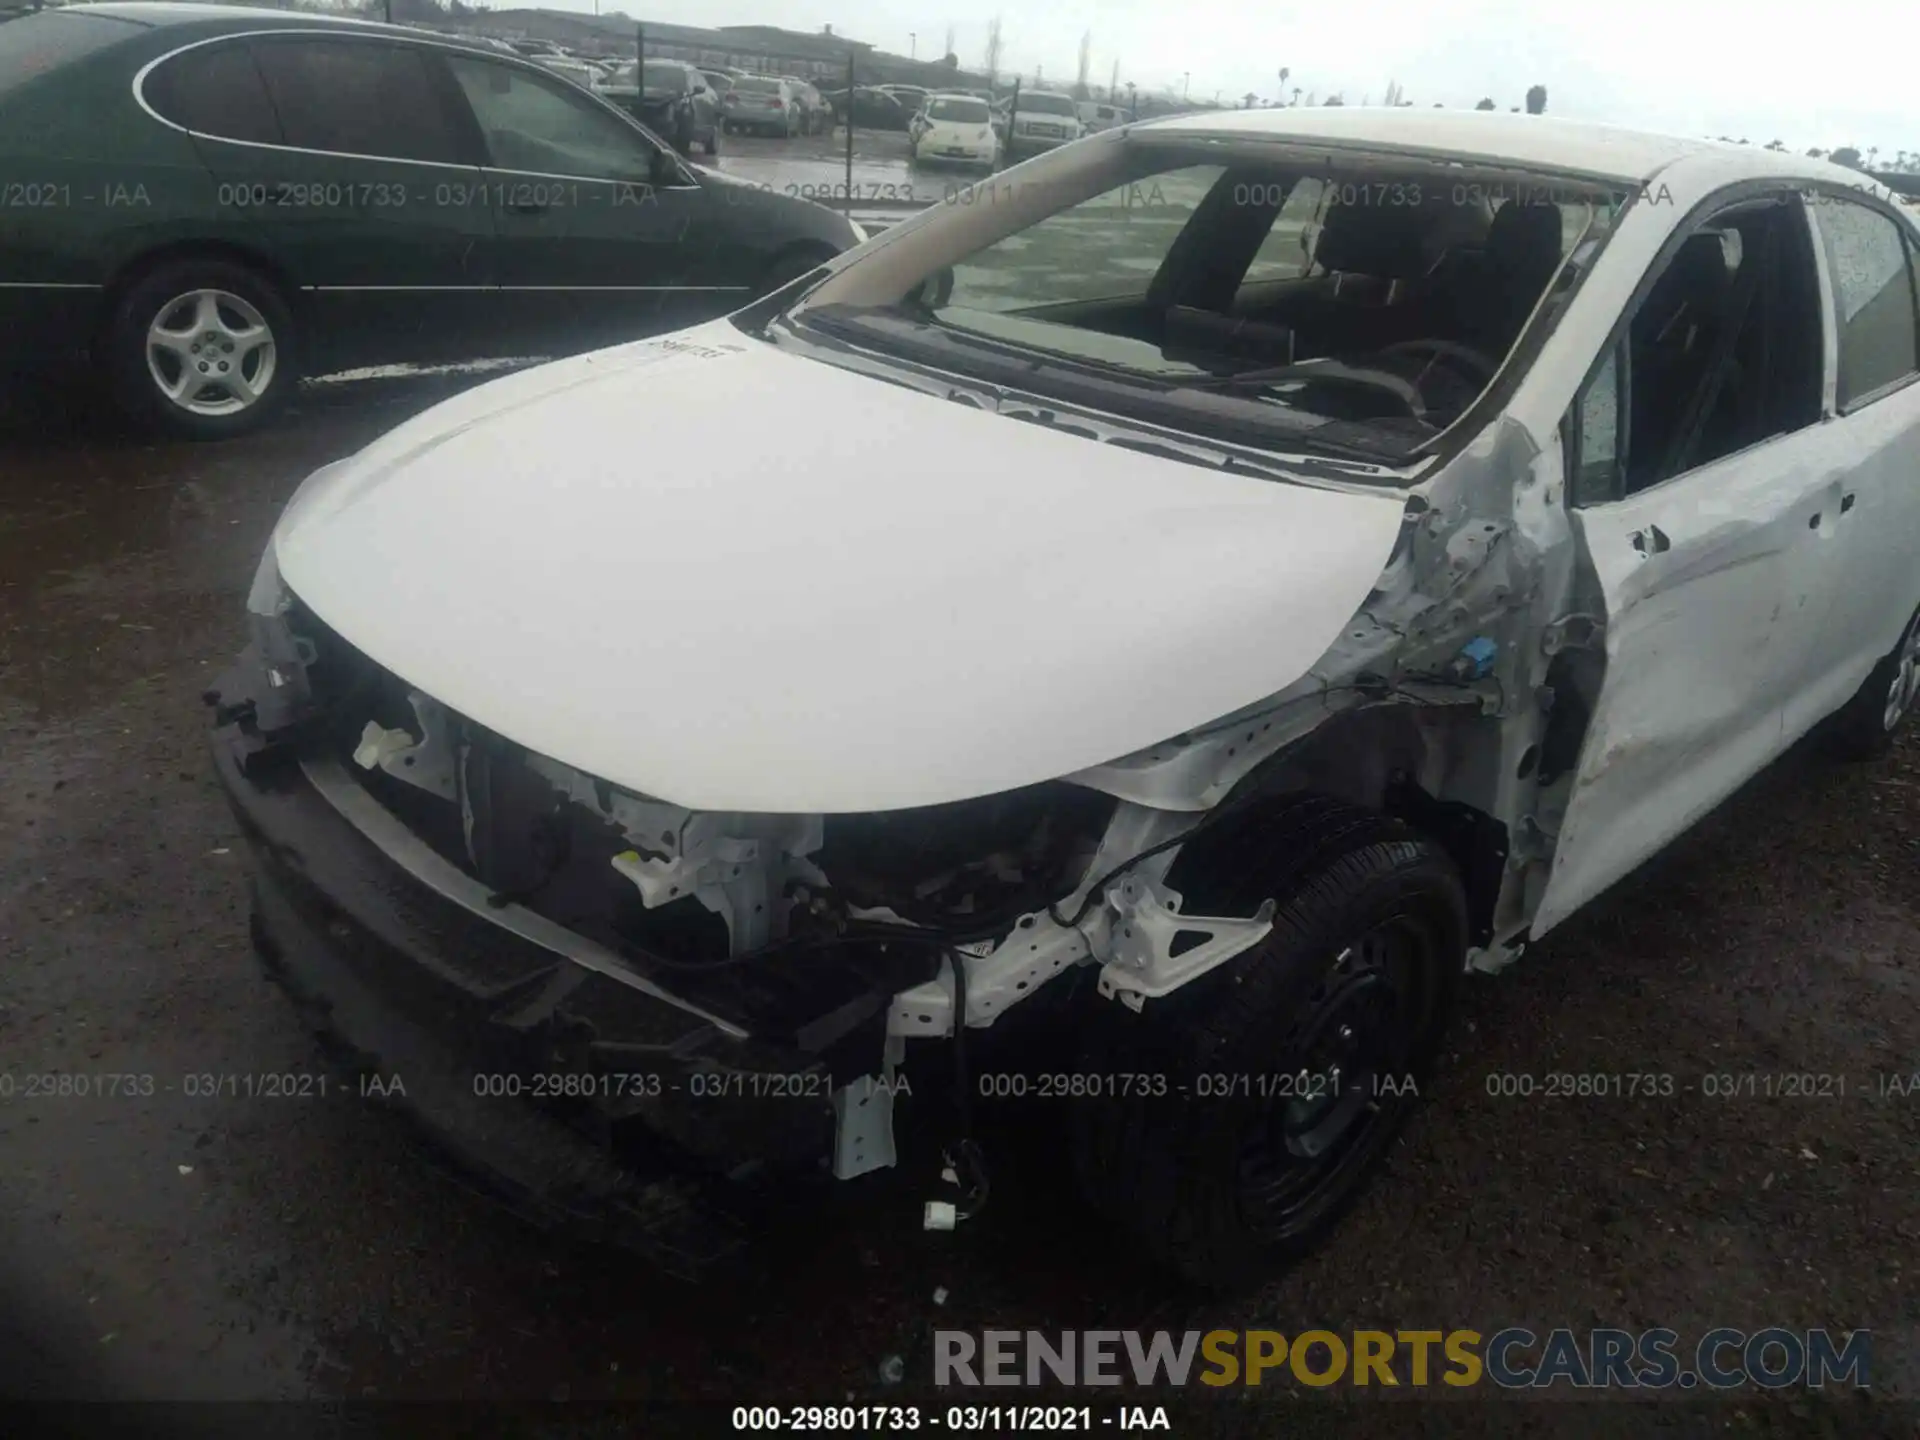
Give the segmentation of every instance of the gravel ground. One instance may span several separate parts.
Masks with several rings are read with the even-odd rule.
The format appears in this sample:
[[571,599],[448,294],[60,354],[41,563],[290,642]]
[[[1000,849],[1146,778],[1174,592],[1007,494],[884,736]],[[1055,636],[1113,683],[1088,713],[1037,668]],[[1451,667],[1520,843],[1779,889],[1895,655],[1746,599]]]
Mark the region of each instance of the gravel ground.
[[[248,950],[241,845],[204,759],[200,689],[240,645],[243,592],[277,509],[301,476],[466,382],[445,377],[316,387],[269,433],[221,446],[167,446],[109,434],[87,413],[17,406],[0,443],[0,1072],[143,1072],[160,1078],[152,1097],[0,1101],[0,1395],[191,1400],[360,1398],[640,1404],[690,1433],[698,1405],[880,1397],[874,1370],[928,1319],[934,1286],[950,1286],[949,1323],[968,1328],[1459,1328],[1814,1326],[1873,1329],[1875,1403],[1740,1392],[1715,1404],[1503,1405],[1484,1388],[1432,1407],[1370,1405],[1276,1383],[1209,1404],[1184,1396],[1177,1434],[1511,1431],[1915,1434],[1919,1100],[1880,1092],[1920,1068],[1914,861],[1920,841],[1920,740],[1857,769],[1794,753],[1504,976],[1469,986],[1442,1083],[1377,1184],[1324,1251],[1255,1295],[1229,1304],[1172,1293],[1131,1271],[1039,1165],[1003,1162],[990,1210],[955,1236],[926,1238],[915,1229],[926,1173],[879,1176],[807,1228],[804,1241],[768,1247],[749,1286],[686,1288],[631,1262],[536,1235],[427,1164],[400,1120],[358,1100],[189,1099],[185,1076],[322,1070],[323,1060]],[[1497,1098],[1500,1075],[1670,1073],[1672,1098]],[[1843,1098],[1707,1097],[1707,1075],[1844,1075]]]

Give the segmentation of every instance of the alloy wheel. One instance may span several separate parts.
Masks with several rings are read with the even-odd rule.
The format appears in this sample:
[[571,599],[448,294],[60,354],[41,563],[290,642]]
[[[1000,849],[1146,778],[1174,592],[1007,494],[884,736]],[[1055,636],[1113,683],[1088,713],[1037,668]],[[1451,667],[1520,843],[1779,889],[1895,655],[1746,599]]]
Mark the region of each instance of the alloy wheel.
[[271,386],[277,366],[277,346],[271,327],[258,309],[235,293],[216,289],[198,289],[181,294],[159,307],[147,331],[145,351],[148,371],[159,391],[174,405],[197,416],[235,415],[256,405]]

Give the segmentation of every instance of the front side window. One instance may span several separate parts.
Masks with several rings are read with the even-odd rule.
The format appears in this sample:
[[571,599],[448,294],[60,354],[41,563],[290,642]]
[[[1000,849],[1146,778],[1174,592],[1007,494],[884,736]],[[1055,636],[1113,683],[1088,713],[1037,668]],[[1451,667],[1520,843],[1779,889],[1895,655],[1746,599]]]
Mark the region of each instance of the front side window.
[[643,136],[591,98],[567,90],[540,75],[517,67],[462,57],[449,57],[448,63],[479,124],[494,166],[522,172],[645,184],[651,177],[652,153]]
[[1837,406],[1842,412],[1913,375],[1920,364],[1914,274],[1909,242],[1891,217],[1853,201],[1829,200],[1814,207],[1825,248],[1838,340]]
[[448,163],[461,162],[461,148],[429,57],[409,46],[361,40],[318,40],[303,38],[254,40],[252,49],[289,146],[346,155]]
[[1671,248],[1644,287],[1618,347],[1605,356],[1576,403],[1571,421],[1576,438],[1574,502],[1591,505],[1645,490],[1748,448],[1816,423],[1820,416],[1823,363],[1817,273],[1804,210],[1793,196],[1775,196],[1734,205],[1694,227]]
[[1619,470],[1622,384],[1621,359],[1623,347],[1617,344],[1609,348],[1599,369],[1584,388],[1577,408],[1576,441],[1571,492],[1572,503],[1581,506],[1614,498],[1620,493]]
[[251,50],[243,42],[198,47],[182,54],[157,69],[147,81],[145,94],[149,104],[164,118],[197,133],[229,140],[269,144],[282,143],[284,134]]

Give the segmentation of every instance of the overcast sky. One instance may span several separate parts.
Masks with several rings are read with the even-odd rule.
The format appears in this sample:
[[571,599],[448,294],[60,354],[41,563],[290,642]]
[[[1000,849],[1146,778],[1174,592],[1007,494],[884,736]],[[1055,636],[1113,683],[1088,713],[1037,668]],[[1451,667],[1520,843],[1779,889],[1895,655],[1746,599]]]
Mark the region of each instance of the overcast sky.
[[[1418,105],[1470,106],[1485,94],[1505,108],[1521,104],[1530,83],[1547,86],[1550,113],[1694,135],[1785,141],[1794,148],[1878,145],[1884,162],[1900,149],[1920,150],[1920,78],[1894,8],[1787,5],[1771,0],[1610,0],[1562,5],[1508,0],[1345,0],[1318,6],[1265,6],[1241,0],[1052,0],[857,0],[602,0],[603,8],[657,21],[702,25],[761,23],[814,32],[831,23],[837,33],[906,55],[914,32],[920,58],[936,57],[951,25],[962,64],[981,65],[990,19],[1003,14],[1003,68],[1072,82],[1082,33],[1093,32],[1090,81],[1104,87],[1117,58],[1122,82],[1178,90],[1188,70],[1193,97],[1279,96],[1279,67],[1292,71],[1286,88],[1378,103],[1394,79]],[[550,7],[592,11],[592,0],[544,0]]]

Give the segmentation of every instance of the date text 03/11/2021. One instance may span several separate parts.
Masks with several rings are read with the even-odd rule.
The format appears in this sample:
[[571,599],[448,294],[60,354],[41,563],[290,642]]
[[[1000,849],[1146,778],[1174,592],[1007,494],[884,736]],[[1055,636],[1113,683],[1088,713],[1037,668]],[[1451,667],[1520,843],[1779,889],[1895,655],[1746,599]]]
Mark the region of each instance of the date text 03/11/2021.
[[734,1406],[731,1426],[736,1432],[811,1433],[854,1433],[900,1436],[928,1430],[961,1433],[1029,1434],[1062,1432],[1087,1433],[1104,1430],[1169,1432],[1173,1427],[1165,1407],[1152,1405],[1078,1406],[1038,1405],[959,1405],[925,1410],[915,1405],[784,1406]]

